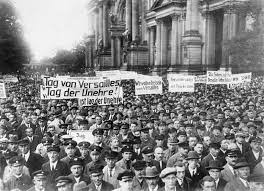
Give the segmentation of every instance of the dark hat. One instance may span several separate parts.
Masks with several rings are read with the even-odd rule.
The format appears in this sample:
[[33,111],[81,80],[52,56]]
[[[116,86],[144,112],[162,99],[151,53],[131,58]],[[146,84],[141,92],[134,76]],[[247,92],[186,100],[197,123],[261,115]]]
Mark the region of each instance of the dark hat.
[[121,127],[117,124],[113,124],[113,130],[119,130],[120,128]]
[[0,120],[6,119],[5,120],[9,121],[9,119],[5,116],[7,115],[2,114],[0,118]]
[[123,123],[122,125],[121,123],[121,128],[119,129],[129,129],[129,125],[127,123]]
[[39,116],[38,121],[42,121],[43,122],[47,120],[46,117],[40,117]]
[[150,128],[148,127],[144,127],[140,130],[142,131],[140,132],[149,133]]
[[149,154],[154,153],[154,152],[153,148],[152,148],[148,146],[147,146],[143,148],[142,151],[143,154]]
[[196,159],[200,159],[200,158],[197,152],[195,151],[189,151],[187,156],[186,160]]
[[58,153],[60,152],[60,147],[56,145],[51,145],[53,146],[49,146],[47,149],[47,153],[48,152],[54,151]]
[[132,165],[133,168],[138,171],[139,170],[143,170],[146,166],[146,161],[139,160],[134,163]]
[[260,137],[254,136],[252,138],[251,136],[248,142],[251,143],[253,142],[262,143],[262,139]]
[[159,134],[155,136],[155,140],[164,140],[165,138],[166,137],[162,134]]
[[10,164],[14,166],[19,166],[24,165],[25,160],[24,159],[22,156],[13,156],[9,161]]
[[46,179],[48,174],[47,172],[40,170],[33,172],[32,175],[34,178],[35,179]]
[[245,138],[246,137],[244,133],[242,132],[237,132],[235,135],[235,137],[241,137]]
[[41,142],[42,142],[43,145],[51,145],[53,143],[53,139],[49,137],[44,137],[46,138],[43,138]]
[[210,149],[211,148],[220,149],[221,146],[219,142],[213,142],[209,144]]
[[60,187],[65,185],[68,184],[72,184],[73,182],[73,181],[70,177],[66,176],[60,176],[55,180],[56,182],[56,187]]
[[176,172],[176,168],[172,167],[166,167],[166,168],[162,170],[160,174],[160,178],[164,178],[169,175],[171,174],[175,174],[176,176],[177,170]]
[[95,165],[91,166],[89,170],[90,174],[95,174],[99,175],[103,173],[102,171],[104,167],[103,165]]
[[71,110],[76,109],[74,110],[78,110],[78,107],[77,106],[73,106],[69,109]]
[[145,178],[149,179],[158,177],[160,173],[159,172],[156,167],[157,166],[152,166],[150,167],[146,167],[145,174],[144,178]]
[[131,146],[136,143],[134,143],[134,140],[127,138],[128,139],[123,139],[125,140],[121,141],[121,144]]
[[209,166],[205,168],[208,170],[212,169],[216,169],[220,170],[220,171],[224,169],[221,164],[220,161],[216,160],[213,160],[209,161]]
[[213,130],[217,130],[222,131],[222,128],[221,127],[216,125],[216,127],[215,125],[212,129],[213,132]]
[[134,144],[141,144],[142,142],[140,138],[134,138],[133,142],[134,140]]
[[88,125],[88,121],[86,120],[81,120],[79,123],[79,125]]
[[215,180],[210,176],[204,176],[202,180],[202,182],[208,182],[206,181],[210,182],[214,182]]
[[27,139],[23,139],[19,141],[18,144],[20,146],[25,146],[30,144],[30,141]]
[[98,154],[98,155],[102,152],[103,148],[99,146],[95,145],[91,145],[89,148],[91,154]]
[[74,148],[77,146],[77,142],[73,140],[69,140],[65,142],[64,145],[64,146]]
[[60,124],[59,127],[61,129],[67,129],[68,125],[69,124]]
[[207,113],[205,111],[201,111],[199,114],[199,115],[206,116]]
[[75,165],[83,166],[84,164],[84,163],[83,159],[79,158],[76,157],[76,158],[71,159],[69,162],[69,167],[71,167]]
[[16,136],[10,136],[8,142],[9,143],[18,144],[18,137]]
[[3,155],[6,160],[10,159],[15,156],[18,156],[18,153],[14,151],[8,150],[4,152],[3,151]]
[[230,140],[235,139],[235,135],[233,134],[227,134],[226,136],[225,134],[225,139]]
[[117,180],[121,181],[125,181],[132,180],[135,175],[133,171],[129,170],[124,170],[124,171],[118,174],[117,179]]
[[133,147],[132,146],[124,145],[121,150],[122,153],[127,152],[132,152],[133,154]]
[[180,131],[177,133],[177,137],[180,136],[187,136],[186,132],[184,131]]
[[80,148],[89,148],[91,144],[89,142],[83,141],[79,143],[78,146]]
[[181,142],[177,144],[179,146],[177,147],[185,148],[189,148],[189,144],[186,142]]
[[235,164],[234,169],[238,169],[244,167],[249,167],[250,166],[248,162],[246,162],[246,160],[241,159],[240,161]]
[[105,153],[105,158],[110,159],[116,159],[118,156],[118,152],[116,152],[111,150]]
[[233,150],[235,149],[231,150],[230,149],[226,151],[225,156],[226,156],[233,157],[231,156],[237,157],[239,154],[239,150]]
[[92,133],[94,136],[97,135],[103,135],[104,131],[103,129],[97,128],[98,129],[94,129],[92,132]]

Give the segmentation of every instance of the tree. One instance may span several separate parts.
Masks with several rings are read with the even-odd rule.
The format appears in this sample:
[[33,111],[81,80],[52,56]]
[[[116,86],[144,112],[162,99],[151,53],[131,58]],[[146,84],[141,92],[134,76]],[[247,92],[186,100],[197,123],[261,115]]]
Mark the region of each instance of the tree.
[[30,52],[28,47],[23,37],[23,32],[15,13],[14,7],[10,2],[6,1],[0,1],[0,70],[3,74],[10,73],[16,73],[22,70],[24,64],[29,63],[30,59]]
[[241,15],[247,16],[247,18],[251,18],[252,24],[251,23],[252,28],[239,34],[230,40],[224,43],[225,48],[229,51],[231,56],[232,56],[232,60],[231,64],[233,68],[236,68],[237,72],[254,71],[264,71],[264,54],[263,56],[264,48],[264,40],[263,36],[264,32],[263,17],[263,0],[252,0],[244,3],[242,5],[234,7],[235,11]]

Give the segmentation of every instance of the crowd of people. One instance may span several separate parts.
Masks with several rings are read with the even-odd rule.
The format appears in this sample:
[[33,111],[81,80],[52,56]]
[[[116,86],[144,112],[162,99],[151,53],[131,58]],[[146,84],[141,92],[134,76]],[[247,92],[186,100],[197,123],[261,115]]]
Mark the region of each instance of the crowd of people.
[[[225,85],[213,85],[197,84],[194,93],[169,93],[165,82],[163,95],[149,95],[135,96],[133,80],[122,81],[124,96],[123,104],[105,106],[97,105],[82,107],[78,105],[78,100],[40,100],[39,91],[40,82],[30,81],[25,78],[17,83],[6,84],[8,99],[1,99],[0,136],[0,190],[7,191],[98,191],[191,191],[245,191],[250,190],[259,191],[264,190],[264,158],[263,147],[264,103],[264,76],[258,76],[253,78],[251,83],[234,88],[229,88]],[[68,133],[73,130],[91,130],[94,139],[78,142]]]

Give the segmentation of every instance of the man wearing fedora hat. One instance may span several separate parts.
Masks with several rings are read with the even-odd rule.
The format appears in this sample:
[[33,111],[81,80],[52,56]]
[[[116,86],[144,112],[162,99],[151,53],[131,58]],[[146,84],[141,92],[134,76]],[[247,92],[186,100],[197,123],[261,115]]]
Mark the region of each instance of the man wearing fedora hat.
[[217,161],[211,161],[209,162],[209,166],[205,169],[208,170],[210,176],[215,180],[216,186],[216,191],[224,191],[224,189],[227,183],[222,177],[221,179],[221,170],[223,170],[222,165],[221,167],[221,162],[216,160]]
[[238,161],[234,167],[234,168],[236,171],[237,176],[232,181],[228,182],[226,186],[225,187],[224,191],[235,191],[239,190],[240,191],[247,191],[250,189],[248,179],[250,175],[250,169],[249,165],[244,158],[241,158],[239,162]]
[[148,186],[149,187],[144,190],[148,191],[156,191],[160,189],[161,187],[161,185],[159,185],[159,173],[156,167],[154,166],[150,167],[147,167],[145,171],[145,176],[144,177]]

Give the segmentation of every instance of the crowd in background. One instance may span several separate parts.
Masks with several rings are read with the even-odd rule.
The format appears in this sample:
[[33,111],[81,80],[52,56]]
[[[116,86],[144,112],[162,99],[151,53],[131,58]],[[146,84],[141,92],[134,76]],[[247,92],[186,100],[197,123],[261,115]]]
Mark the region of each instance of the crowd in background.
[[[0,190],[30,190],[47,191],[51,190],[102,191],[118,190],[149,191],[160,191],[177,190],[192,191],[196,190],[225,191],[264,190],[264,156],[263,151],[264,99],[264,76],[255,76],[251,83],[230,89],[225,85],[213,85],[197,84],[194,93],[169,93],[165,82],[164,87],[164,94],[135,96],[133,80],[122,81],[124,93],[124,100],[122,104],[105,106],[95,105],[84,107],[79,107],[77,99],[69,100],[40,100],[39,91],[40,82],[24,78],[20,82],[7,84],[8,98],[1,101],[0,136]],[[94,139],[77,143],[68,133],[72,130],[91,130]]]

